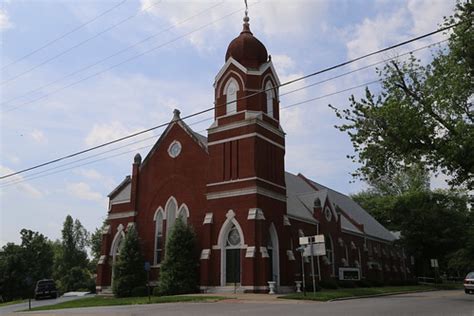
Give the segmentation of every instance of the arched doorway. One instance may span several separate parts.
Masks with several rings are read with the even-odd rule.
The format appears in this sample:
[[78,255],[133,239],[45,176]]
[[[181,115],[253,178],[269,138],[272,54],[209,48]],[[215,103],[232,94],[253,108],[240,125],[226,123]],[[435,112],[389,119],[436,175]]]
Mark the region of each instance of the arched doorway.
[[225,252],[225,261],[226,265],[225,274],[225,281],[227,285],[236,284],[240,284],[240,277],[241,273],[240,269],[241,255],[241,240],[240,235],[236,226],[232,225],[227,235],[226,241]]
[[111,250],[110,252],[110,256],[112,256],[111,279],[111,285],[113,284],[115,273],[115,266],[116,262],[118,259],[120,252],[121,245],[125,236],[122,225],[119,225],[118,230],[112,242]]

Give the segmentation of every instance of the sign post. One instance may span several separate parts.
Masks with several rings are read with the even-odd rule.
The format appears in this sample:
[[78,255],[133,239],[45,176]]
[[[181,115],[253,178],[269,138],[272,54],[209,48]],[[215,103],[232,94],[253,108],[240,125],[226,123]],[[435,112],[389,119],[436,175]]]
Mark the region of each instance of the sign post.
[[296,250],[300,252],[301,256],[301,264],[302,278],[303,290],[304,296],[306,296],[306,292],[305,277],[304,259],[304,254],[303,256],[304,251],[304,247],[302,246],[301,246],[296,249]]
[[147,291],[149,304],[151,302],[150,289],[150,283],[149,285],[150,277],[150,268],[151,270],[150,262],[146,261],[144,264],[144,270],[146,271],[147,275]]
[[313,236],[307,236],[299,238],[299,242],[301,246],[305,250],[302,252],[302,256],[311,256],[311,270],[312,274],[313,292],[315,295],[316,289],[315,275],[314,268],[314,256],[317,256],[318,270],[318,277],[320,281],[321,279],[320,267],[319,260],[319,256],[325,255],[325,250],[324,235],[317,235]]

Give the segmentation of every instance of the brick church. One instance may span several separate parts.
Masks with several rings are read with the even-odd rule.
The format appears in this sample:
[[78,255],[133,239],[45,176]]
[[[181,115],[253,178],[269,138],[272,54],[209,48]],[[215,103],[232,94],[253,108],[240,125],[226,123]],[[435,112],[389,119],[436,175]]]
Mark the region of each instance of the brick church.
[[214,84],[215,94],[214,121],[207,131],[207,137],[194,132],[180,117],[180,112],[176,110],[167,128],[144,159],[138,153],[134,158],[131,176],[127,176],[110,194],[107,224],[102,233],[102,251],[97,270],[97,292],[110,292],[113,275],[113,264],[116,259],[121,242],[131,225],[137,228],[145,258],[151,265],[151,280],[156,284],[160,275],[160,263],[166,255],[165,248],[168,233],[179,216],[197,233],[200,252],[200,286],[202,291],[211,292],[223,291],[268,292],[269,281],[274,281],[278,292],[294,291],[296,282],[302,279],[302,260],[308,281],[312,263],[297,251],[300,236],[324,235],[326,255],[314,258],[314,270],[318,280],[337,279],[365,279],[381,281],[400,281],[411,278],[412,267],[402,250],[393,245],[396,237],[347,196],[326,187],[300,174],[296,175],[285,172],[285,133],[280,125],[278,76],[265,46],[251,33],[247,15],[244,20],[242,33],[229,44],[225,57],[225,63],[216,76]]

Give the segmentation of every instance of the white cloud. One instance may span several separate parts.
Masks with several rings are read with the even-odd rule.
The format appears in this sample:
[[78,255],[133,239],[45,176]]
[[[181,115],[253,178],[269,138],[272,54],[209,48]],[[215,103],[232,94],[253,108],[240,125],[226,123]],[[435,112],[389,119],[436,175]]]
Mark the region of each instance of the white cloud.
[[96,170],[94,169],[86,169],[83,168],[76,170],[75,173],[79,174],[88,179],[94,180],[98,180],[103,178],[104,176]]
[[75,183],[69,183],[66,188],[67,192],[71,195],[81,199],[93,201],[101,202],[105,199],[104,198],[101,194],[92,190],[90,186],[86,183],[82,182],[79,182]]
[[85,139],[85,143],[89,146],[93,146],[104,143],[109,141],[114,140],[132,133],[139,130],[137,129],[131,129],[124,126],[120,121],[114,121],[109,123],[95,124],[92,129],[88,134]]
[[[33,198],[39,198],[43,197],[43,193],[39,190],[30,184],[26,182],[24,177],[21,175],[14,175],[1,184],[7,186],[0,191],[4,192],[6,188],[11,186]],[[4,175],[9,174],[15,171],[11,169],[0,165],[0,174]],[[4,194],[6,193],[1,193]]]
[[0,9],[0,32],[13,27],[13,25],[10,21],[8,14],[4,9]]
[[43,144],[47,142],[47,139],[42,131],[37,129],[34,129],[30,134],[30,135],[36,143],[40,143]]
[[275,69],[277,69],[279,73],[283,74],[287,74],[288,72],[293,70],[296,64],[294,60],[289,56],[285,54],[275,54],[273,55],[272,56],[272,61],[274,65]]

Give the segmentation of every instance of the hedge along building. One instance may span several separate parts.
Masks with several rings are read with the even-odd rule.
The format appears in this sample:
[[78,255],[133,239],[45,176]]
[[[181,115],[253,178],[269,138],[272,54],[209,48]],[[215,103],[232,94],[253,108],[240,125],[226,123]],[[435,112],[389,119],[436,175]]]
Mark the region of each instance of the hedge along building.
[[[241,34],[228,45],[224,65],[215,78],[215,98],[214,121],[208,130],[208,137],[196,133],[180,119],[180,112],[175,110],[172,120],[144,160],[137,153],[132,166],[132,175],[125,178],[110,195],[107,225],[103,230],[102,253],[98,264],[97,291],[108,291],[113,281],[113,265],[119,254],[120,244],[130,226],[135,226],[140,237],[145,258],[151,265],[151,279],[156,283],[159,279],[161,262],[166,255],[165,248],[168,233],[179,216],[193,227],[198,237],[200,252],[200,287],[205,291],[231,290],[260,292],[268,290],[268,281],[275,281],[280,292],[292,290],[296,281],[301,280],[301,258],[297,251],[299,237],[324,233],[326,242],[326,255],[315,261],[315,272],[323,279],[337,278],[346,271],[356,271],[360,277],[381,281],[411,278],[411,272],[403,253],[392,244],[396,238],[350,198],[308,179],[302,175],[294,175],[284,171],[285,134],[279,123],[279,80],[265,46],[251,33],[246,15]],[[305,270],[310,271],[309,260],[304,260]]]

